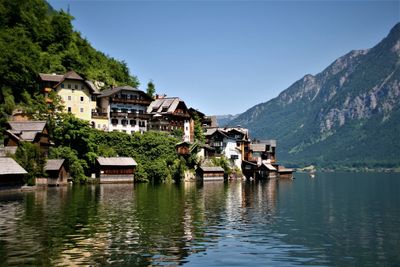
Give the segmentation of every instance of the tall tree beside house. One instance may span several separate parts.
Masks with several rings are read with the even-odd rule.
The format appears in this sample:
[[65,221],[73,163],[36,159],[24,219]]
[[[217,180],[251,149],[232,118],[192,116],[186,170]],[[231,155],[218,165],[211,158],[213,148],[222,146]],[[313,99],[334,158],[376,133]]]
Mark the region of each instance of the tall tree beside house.
[[27,177],[25,182],[29,185],[35,185],[35,178],[40,177],[45,177],[44,167],[46,163],[46,158],[41,154],[38,146],[29,142],[21,142],[18,147],[14,156],[15,159],[28,173]]
[[205,138],[202,126],[201,121],[197,113],[193,113],[192,116],[193,116],[194,124],[194,132],[195,140],[201,143],[203,143],[205,142]]
[[152,80],[150,80],[147,85],[147,87],[146,91],[147,95],[148,95],[153,98],[155,95],[155,85]]

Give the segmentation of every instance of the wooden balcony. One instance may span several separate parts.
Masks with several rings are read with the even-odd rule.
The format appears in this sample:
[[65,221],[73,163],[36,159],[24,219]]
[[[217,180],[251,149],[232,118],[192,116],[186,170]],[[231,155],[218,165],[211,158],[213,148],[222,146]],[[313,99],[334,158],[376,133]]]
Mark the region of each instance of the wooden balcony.
[[148,106],[152,102],[151,100],[141,99],[122,98],[117,97],[111,97],[111,101],[115,103],[124,103],[135,104]]
[[129,118],[138,119],[146,120],[150,119],[150,114],[133,113],[123,112],[110,112],[110,117],[125,117]]
[[106,119],[108,118],[107,113],[96,112],[92,112],[92,118],[95,119]]

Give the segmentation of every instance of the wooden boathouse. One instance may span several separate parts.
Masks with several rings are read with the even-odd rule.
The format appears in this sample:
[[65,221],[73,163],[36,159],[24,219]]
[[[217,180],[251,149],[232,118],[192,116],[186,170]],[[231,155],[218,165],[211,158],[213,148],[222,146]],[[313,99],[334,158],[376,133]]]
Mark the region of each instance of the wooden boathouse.
[[3,187],[9,187],[22,186],[24,183],[24,179],[27,172],[24,168],[19,165],[14,159],[7,157],[0,157],[0,188]]
[[68,182],[69,176],[64,159],[48,159],[44,168],[44,169],[47,175],[47,177],[43,178],[36,178],[36,185],[44,185],[53,186],[66,185]]
[[100,183],[134,183],[134,175],[137,164],[133,158],[129,157],[98,157],[96,160],[96,167],[95,165],[96,177]]
[[202,167],[204,166],[197,168],[197,175],[200,180],[207,181],[215,181],[219,180],[223,181],[224,179],[224,175],[225,173],[223,168],[221,167]]

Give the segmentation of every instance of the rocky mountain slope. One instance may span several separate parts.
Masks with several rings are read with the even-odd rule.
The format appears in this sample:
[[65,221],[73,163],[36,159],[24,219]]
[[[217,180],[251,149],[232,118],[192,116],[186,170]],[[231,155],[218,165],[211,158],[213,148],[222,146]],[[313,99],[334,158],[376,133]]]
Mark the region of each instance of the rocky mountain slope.
[[316,75],[307,75],[297,81],[277,97],[267,102],[256,105],[229,122],[230,125],[240,125],[249,128],[251,136],[259,139],[268,138],[278,139],[278,156],[281,161],[300,165],[307,164],[315,164],[327,167],[343,166],[356,167],[391,167],[400,166],[400,22],[392,28],[387,37],[374,47],[370,49],[353,51],[341,57],[320,73]]

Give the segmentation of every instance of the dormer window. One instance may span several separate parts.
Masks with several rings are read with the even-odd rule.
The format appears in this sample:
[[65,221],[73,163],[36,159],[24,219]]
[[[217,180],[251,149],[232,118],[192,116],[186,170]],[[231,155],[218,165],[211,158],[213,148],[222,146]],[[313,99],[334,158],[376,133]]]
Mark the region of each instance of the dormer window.
[[71,84],[67,84],[68,89],[71,89]]

